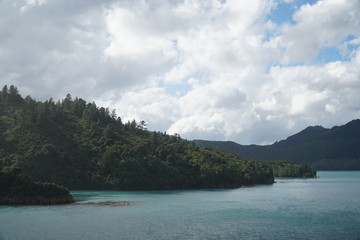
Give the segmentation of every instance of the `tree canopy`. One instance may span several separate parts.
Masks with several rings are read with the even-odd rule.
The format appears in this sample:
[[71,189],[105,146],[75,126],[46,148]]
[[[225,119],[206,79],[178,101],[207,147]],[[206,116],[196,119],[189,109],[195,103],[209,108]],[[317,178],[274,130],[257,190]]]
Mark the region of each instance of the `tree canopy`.
[[178,135],[171,136],[165,133],[148,131],[145,121],[137,122],[135,120],[123,123],[121,118],[114,112],[107,108],[99,107],[93,102],[89,103],[80,98],[72,98],[69,93],[63,100],[55,102],[51,99],[44,101],[37,101],[29,96],[22,98],[15,86],[5,86],[0,93],[0,166],[21,168],[24,174],[37,181],[52,182],[63,185],[71,189],[156,189],[233,187],[252,184],[272,183],[274,179],[272,167],[262,163],[247,159],[237,154],[228,153],[215,148],[195,146],[195,142],[184,140]]

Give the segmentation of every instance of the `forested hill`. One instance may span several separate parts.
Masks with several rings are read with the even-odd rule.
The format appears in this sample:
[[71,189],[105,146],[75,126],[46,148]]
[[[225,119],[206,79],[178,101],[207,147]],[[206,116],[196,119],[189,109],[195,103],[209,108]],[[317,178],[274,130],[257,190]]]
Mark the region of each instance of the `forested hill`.
[[315,126],[309,127],[298,133],[289,137],[285,140],[280,141],[270,145],[261,146],[257,145],[242,145],[232,142],[210,141],[196,140],[197,146],[215,146],[227,151],[240,154],[247,157],[258,160],[287,160],[293,162],[306,164],[319,170],[360,170],[360,120],[354,120],[342,126],[337,126],[330,129],[324,128],[320,126]]
[[147,131],[145,122],[138,123],[134,121],[123,123],[116,113],[106,108],[99,107],[94,103],[89,103],[79,98],[73,99],[69,94],[63,100],[55,102],[51,99],[42,102],[29,97],[22,98],[15,86],[5,87],[0,92],[0,168],[10,168],[14,167],[22,169],[22,173],[35,181],[51,182],[65,186],[71,189],[164,189],[187,188],[220,187],[233,187],[261,183],[272,183],[274,179],[272,168],[268,165],[247,159],[241,156],[212,148],[202,148],[195,146],[194,142],[190,142],[182,139],[177,135],[171,136],[164,133]]

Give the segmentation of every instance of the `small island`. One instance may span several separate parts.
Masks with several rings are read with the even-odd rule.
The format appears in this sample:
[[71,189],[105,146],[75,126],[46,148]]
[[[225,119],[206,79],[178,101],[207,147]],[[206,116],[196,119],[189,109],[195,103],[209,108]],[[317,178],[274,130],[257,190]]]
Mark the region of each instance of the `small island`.
[[9,169],[3,169],[0,173],[0,205],[44,205],[65,204],[74,203],[74,198],[70,194],[68,189],[62,186],[57,185],[53,183],[34,182],[30,180],[30,178],[21,175],[21,170],[18,168],[11,168]]
[[289,162],[291,161],[279,160],[267,160],[262,162],[264,163],[264,164],[272,168],[274,177],[279,178],[317,178],[317,171],[314,169],[304,164]]

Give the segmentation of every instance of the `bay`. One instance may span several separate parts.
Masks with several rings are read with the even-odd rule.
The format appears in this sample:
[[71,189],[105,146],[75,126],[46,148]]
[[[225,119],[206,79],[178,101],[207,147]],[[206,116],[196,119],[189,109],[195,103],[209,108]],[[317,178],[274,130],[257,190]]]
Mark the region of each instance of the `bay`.
[[[59,206],[0,206],[0,240],[45,239],[63,240],[72,239],[87,239],[91,240],[100,239],[360,239],[360,172],[318,172],[319,178],[315,179],[276,179],[277,183],[270,185],[260,185],[235,189],[154,191],[71,191],[75,198],[83,204]],[[130,205],[123,206],[99,205],[94,203],[117,202],[129,201]]]

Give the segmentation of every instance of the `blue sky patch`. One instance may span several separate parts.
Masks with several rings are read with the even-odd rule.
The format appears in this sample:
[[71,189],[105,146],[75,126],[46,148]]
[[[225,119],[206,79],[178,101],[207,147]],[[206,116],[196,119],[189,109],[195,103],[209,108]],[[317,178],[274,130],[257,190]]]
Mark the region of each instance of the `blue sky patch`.
[[162,86],[166,89],[167,93],[171,95],[172,96],[179,97],[183,96],[192,89],[191,85],[190,85],[186,83],[182,83],[178,84],[167,84],[164,86]]
[[337,47],[324,47],[322,48],[321,48],[318,54],[315,58],[315,62],[320,63],[325,63],[337,61],[344,61],[348,60],[347,57],[342,55]]
[[301,6],[305,4],[309,4],[311,5],[315,4],[318,0],[298,0],[287,3],[282,0],[280,0],[272,11],[269,16],[269,20],[270,20],[275,23],[279,24],[288,23],[295,24],[292,17],[296,10],[298,10]]

